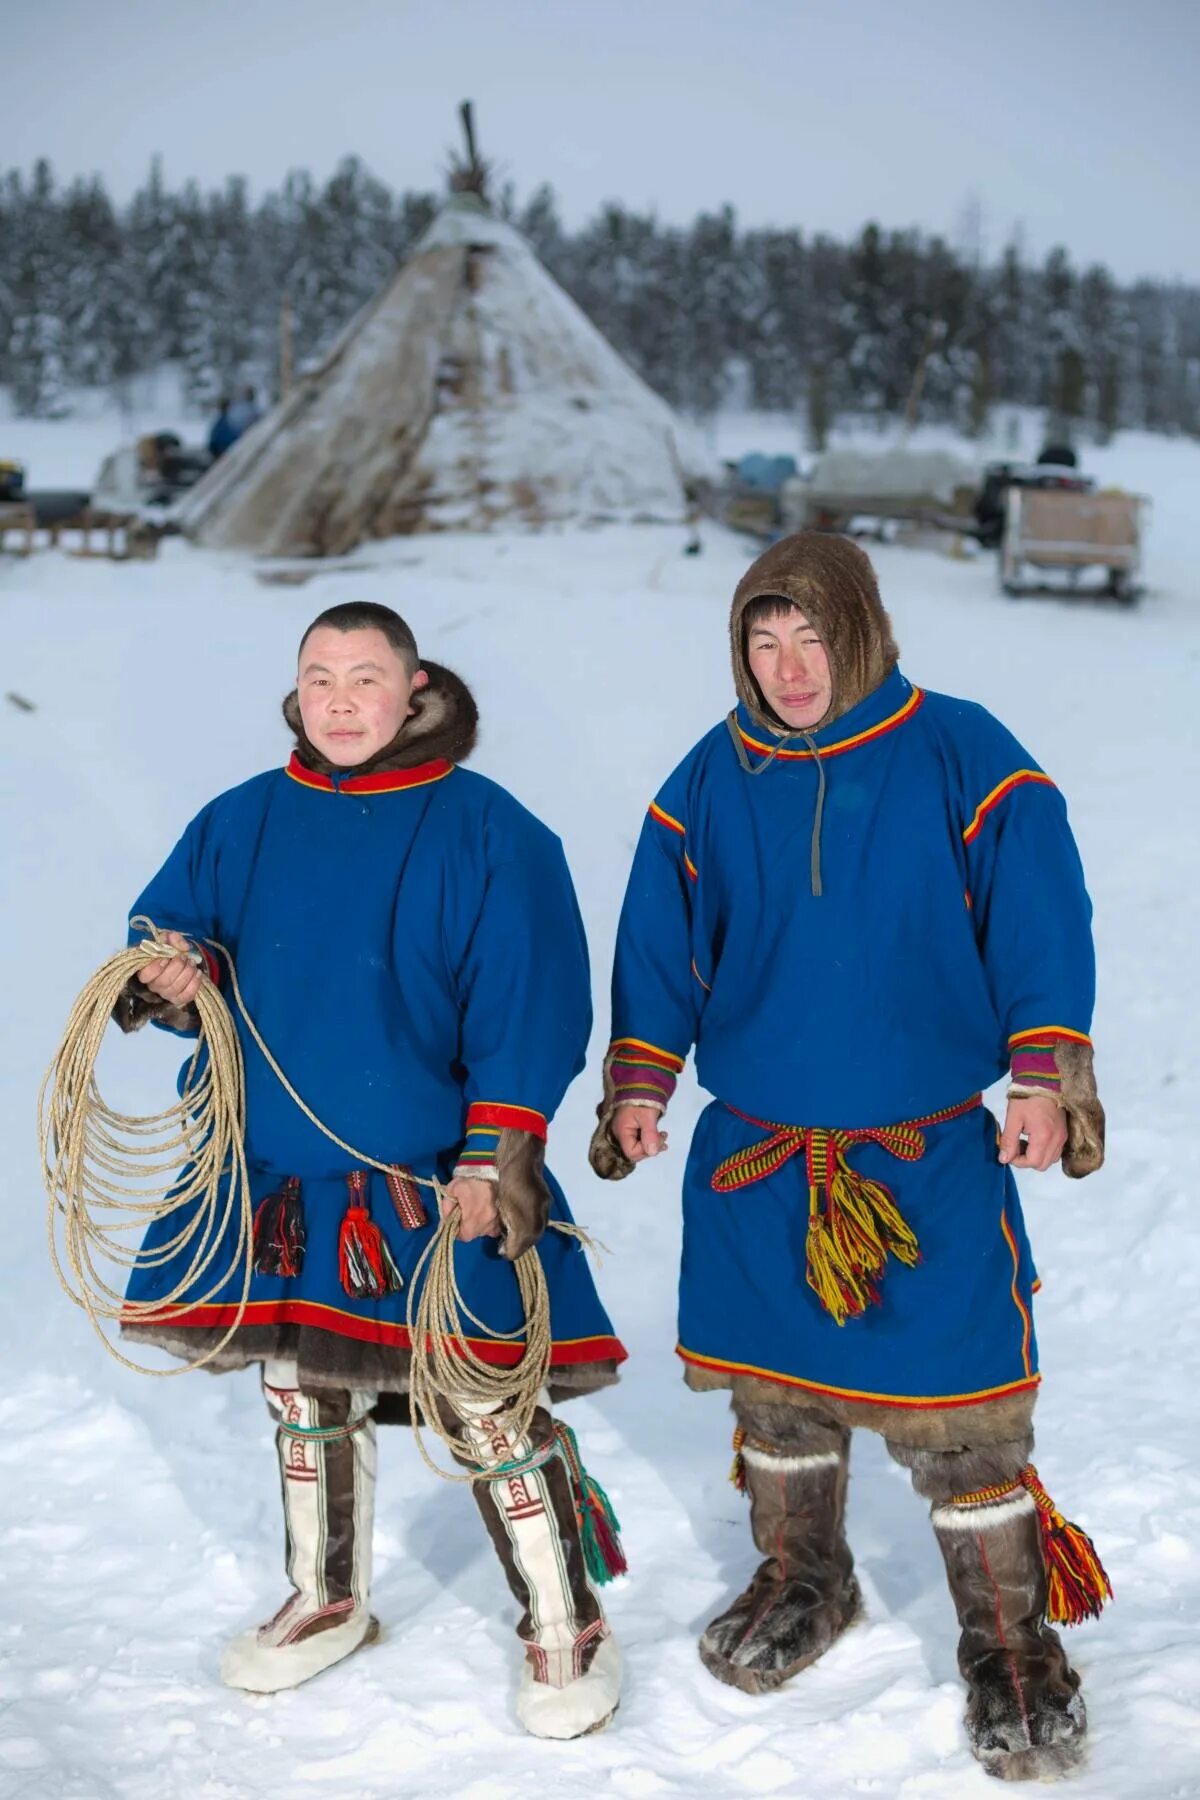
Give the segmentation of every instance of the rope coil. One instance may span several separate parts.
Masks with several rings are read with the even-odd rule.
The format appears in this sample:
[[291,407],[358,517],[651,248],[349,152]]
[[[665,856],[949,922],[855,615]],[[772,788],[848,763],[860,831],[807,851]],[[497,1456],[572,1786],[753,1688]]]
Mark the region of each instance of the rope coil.
[[[130,924],[146,934],[141,942],[111,957],[83,987],[38,1094],[38,1118],[43,1179],[49,1199],[48,1228],[51,1260],[63,1291],[84,1310],[111,1356],[137,1373],[172,1376],[201,1367],[218,1355],[242,1324],[252,1277],[253,1213],[245,1150],[246,1097],[244,1063],[233,1015],[219,988],[205,976],[194,999],[200,1033],[175,1105],[155,1115],[125,1115],[109,1107],[96,1084],[95,1066],[104,1034],[123,989],[149,962],[190,954],[165,940],[153,922],[139,915]],[[411,1341],[410,1394],[414,1435],[425,1463],[445,1480],[471,1482],[486,1474],[484,1468],[460,1475],[442,1468],[430,1456],[420,1433],[424,1423],[463,1461],[464,1442],[447,1423],[439,1400],[463,1420],[462,1404],[505,1412],[507,1429],[527,1436],[549,1371],[552,1346],[548,1288],[540,1257],[532,1247],[513,1262],[526,1325],[499,1333],[475,1316],[464,1302],[453,1265],[459,1226],[457,1206],[437,1177],[411,1176],[436,1197],[439,1220],[409,1282],[406,1317]],[[124,1356],[104,1334],[104,1323],[164,1324],[225,1289],[240,1267],[241,1289],[234,1320],[216,1343],[198,1357],[166,1369],[150,1369]],[[391,1177],[395,1169],[345,1141],[320,1120],[288,1080],[246,1008],[231,952],[216,940],[205,939],[227,965],[234,1003],[247,1031],[285,1091],[310,1122],[357,1164]],[[96,1264],[99,1256],[130,1270],[160,1267],[191,1247],[187,1270],[161,1299],[134,1302],[108,1283]],[[151,1251],[125,1244],[119,1234],[139,1230],[186,1207],[192,1216],[166,1243]],[[515,1365],[499,1367],[484,1362],[466,1338],[465,1321],[491,1341],[525,1342],[524,1354]],[[194,1290],[206,1280],[234,1218],[237,1240],[229,1261],[199,1294]],[[550,1227],[588,1247],[588,1235],[574,1224],[551,1220]],[[178,1171],[182,1159],[189,1173],[166,1188],[149,1184]]]

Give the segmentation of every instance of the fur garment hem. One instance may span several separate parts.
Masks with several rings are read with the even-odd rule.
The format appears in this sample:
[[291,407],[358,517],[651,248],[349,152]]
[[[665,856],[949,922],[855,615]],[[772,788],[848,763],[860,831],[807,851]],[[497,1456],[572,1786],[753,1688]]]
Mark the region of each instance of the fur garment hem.
[[997,1397],[967,1406],[909,1409],[876,1402],[846,1400],[755,1377],[734,1375],[685,1363],[684,1380],[693,1391],[730,1390],[736,1412],[760,1405],[783,1405],[816,1414],[844,1427],[872,1430],[890,1440],[925,1448],[957,1449],[970,1445],[1008,1442],[1030,1430],[1037,1389]]
[[[289,1324],[274,1326],[242,1326],[209,1363],[203,1364],[204,1371],[219,1375],[269,1361],[288,1360],[298,1364],[298,1384],[305,1392],[333,1389],[371,1389],[379,1395],[374,1411],[379,1423],[410,1425],[409,1401],[411,1353],[405,1349],[368,1344],[309,1327]],[[217,1343],[224,1334],[221,1328],[175,1328],[147,1324],[122,1326],[120,1336],[126,1342],[153,1346],[183,1360],[191,1360]],[[611,1359],[552,1367],[547,1385],[554,1404],[617,1384],[619,1366]]]

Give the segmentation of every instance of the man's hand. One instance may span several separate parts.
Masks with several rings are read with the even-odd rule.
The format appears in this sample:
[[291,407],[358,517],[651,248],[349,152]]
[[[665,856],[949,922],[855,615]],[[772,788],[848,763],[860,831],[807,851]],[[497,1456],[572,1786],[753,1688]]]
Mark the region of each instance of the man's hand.
[[449,1183],[446,1192],[457,1207],[459,1215],[459,1237],[461,1242],[470,1242],[482,1237],[500,1237],[501,1225],[496,1203],[496,1185],[491,1181],[459,1176]]
[[635,1164],[646,1158],[656,1156],[668,1148],[668,1135],[658,1129],[660,1115],[654,1106],[625,1104],[618,1107],[613,1116],[610,1129],[623,1154]]
[[[1014,1099],[1009,1101],[1000,1143],[999,1160],[1001,1164],[1044,1171],[1060,1158],[1067,1140],[1067,1115],[1052,1096]],[[1023,1150],[1021,1143],[1022,1137],[1026,1142]]]
[[[138,980],[144,984],[159,998],[184,1009],[193,1002],[203,979],[205,973],[193,963],[188,954],[149,962],[138,973]],[[164,940],[187,954],[192,947],[187,937],[175,932],[165,931],[161,935]]]

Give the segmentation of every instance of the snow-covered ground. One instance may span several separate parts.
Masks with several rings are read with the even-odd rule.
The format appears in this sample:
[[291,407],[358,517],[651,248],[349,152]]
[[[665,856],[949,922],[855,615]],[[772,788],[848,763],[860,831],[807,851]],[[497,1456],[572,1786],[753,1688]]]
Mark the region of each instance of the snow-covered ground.
[[[302,587],[263,586],[247,562],[206,557],[172,540],[154,564],[0,559],[0,684],[37,710],[0,701],[6,1017],[0,1077],[4,1138],[0,1430],[0,1797],[231,1800],[280,1792],[355,1800],[408,1796],[882,1795],[960,1800],[993,1791],[964,1746],[951,1607],[924,1507],[873,1438],[856,1439],[850,1521],[869,1616],[818,1665],[777,1696],[753,1699],[716,1685],[697,1661],[697,1631],[754,1566],[744,1504],[727,1483],[729,1420],[722,1398],[688,1395],[672,1352],[680,1164],[700,1095],[683,1084],[670,1155],[615,1189],[594,1180],[584,1159],[607,1020],[607,968],[620,893],[646,801],[676,759],[729,705],[723,633],[728,596],[751,548],[711,529],[702,558],[683,558],[681,531],[649,529],[377,544]],[[574,1086],[552,1132],[553,1159],[580,1216],[611,1248],[601,1286],[632,1355],[621,1387],[570,1411],[622,1518],[633,1571],[608,1601],[629,1668],[622,1710],[605,1735],[563,1747],[526,1740],[511,1712],[518,1664],[511,1604],[469,1498],[426,1474],[405,1432],[382,1433],[377,1602],[385,1641],[295,1694],[254,1701],[220,1688],[215,1669],[223,1640],[282,1597],[278,1494],[268,1422],[252,1375],[150,1380],[112,1363],[58,1290],[48,1264],[33,1125],[34,1092],[77,989],[122,937],[127,903],[203,800],[285,754],[278,710],[300,629],[321,606],[361,596],[397,605],[429,653],[460,669],[478,693],[486,726],[476,765],[508,784],[563,836],[581,895],[596,964],[597,1025],[589,1074]],[[1098,1066],[1110,1121],[1108,1166],[1082,1186],[1052,1174],[1022,1184],[1041,1274],[1039,1466],[1050,1491],[1096,1535],[1118,1596],[1102,1620],[1071,1634],[1093,1718],[1091,1763],[1068,1792],[1133,1800],[1200,1794],[1200,1470],[1196,1453],[1198,1221],[1195,793],[1200,789],[1200,580],[1192,554],[1200,447],[1123,438],[1095,466],[1156,497],[1147,601],[1138,609],[998,598],[990,563],[885,546],[876,561],[912,677],[986,702],[1012,726],[1066,790],[1090,875],[1099,944]],[[133,1110],[163,1103],[177,1058],[169,1042],[147,1035],[106,1047],[102,1083]],[[0,450],[27,455],[42,485],[83,477],[82,427],[11,424]]]

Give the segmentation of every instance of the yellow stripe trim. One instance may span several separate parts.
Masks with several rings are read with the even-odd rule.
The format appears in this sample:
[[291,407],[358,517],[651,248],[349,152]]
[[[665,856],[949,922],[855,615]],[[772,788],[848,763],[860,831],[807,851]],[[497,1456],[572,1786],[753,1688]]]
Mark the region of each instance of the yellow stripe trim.
[[1013,1265],[1013,1277],[1010,1290],[1012,1298],[1022,1320],[1022,1340],[1021,1351],[1023,1364],[1027,1377],[1033,1374],[1030,1358],[1030,1347],[1032,1335],[1032,1318],[1019,1292],[1018,1286],[1019,1272],[1019,1252],[1004,1209],[1002,1208],[1000,1219],[1002,1232],[1011,1253]]
[[[350,790],[351,794],[360,793],[369,798],[379,793],[407,791],[442,780],[453,773],[455,765],[418,781],[406,782],[394,789],[360,790]],[[320,779],[307,779],[305,775],[296,772],[285,765],[284,773],[290,778],[313,791],[336,793],[334,789],[326,787]]]
[[1047,1025],[1025,1030],[1011,1036],[1008,1040],[1009,1049],[1028,1039],[1036,1039],[1046,1036],[1056,1036],[1091,1045],[1092,1041],[1089,1035],[1059,1025]]
[[969,1404],[1025,1390],[1040,1383],[1040,1373],[1028,1378],[967,1394],[929,1397],[897,1396],[820,1384],[760,1367],[706,1357],[688,1350],[681,1344],[676,1345],[676,1354],[683,1360],[720,1371],[758,1376],[766,1379],[841,1398],[867,1401],[885,1405],[927,1407]]
[[[651,1051],[668,1058],[677,1063],[680,1071],[684,1068],[685,1059],[679,1057],[674,1053],[647,1041],[631,1037],[624,1037],[614,1040],[610,1046],[610,1052],[618,1050],[621,1045],[627,1044]],[[617,1060],[623,1060],[618,1055]]]
[[1022,769],[1011,774],[998,784],[979,804],[971,822],[962,834],[964,842],[970,842],[977,833],[988,811],[1011,788],[1026,782],[1055,786],[1051,777],[1041,771]]
[[[903,721],[923,700],[923,691],[915,688],[906,703],[895,713],[874,726],[837,743],[818,747],[816,754],[821,758],[847,750],[873,738]],[[764,754],[770,754],[774,747],[752,737],[739,725],[739,734],[746,745]],[[775,752],[778,758],[807,758],[813,756],[813,751],[781,749]]]
[[654,802],[651,802],[648,809],[651,816],[682,836],[686,836],[686,827]]

